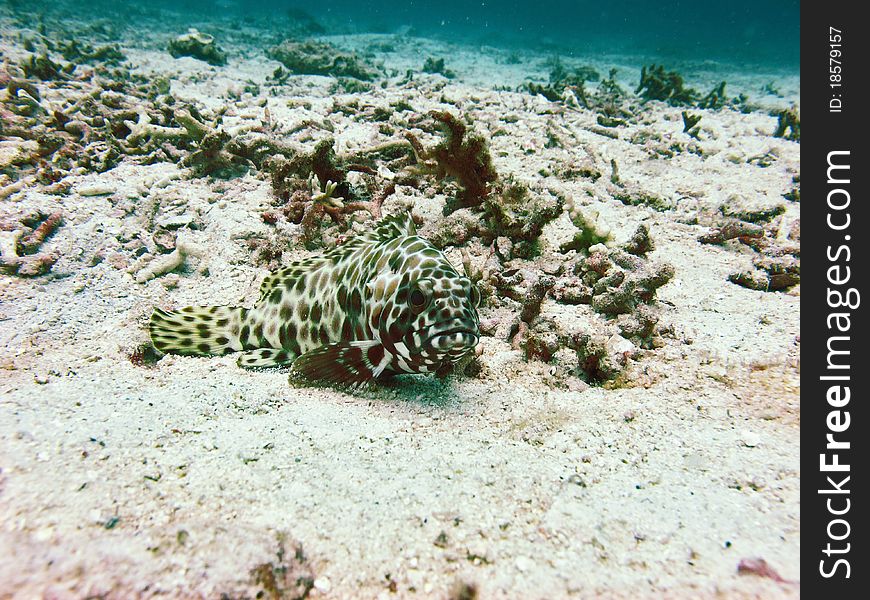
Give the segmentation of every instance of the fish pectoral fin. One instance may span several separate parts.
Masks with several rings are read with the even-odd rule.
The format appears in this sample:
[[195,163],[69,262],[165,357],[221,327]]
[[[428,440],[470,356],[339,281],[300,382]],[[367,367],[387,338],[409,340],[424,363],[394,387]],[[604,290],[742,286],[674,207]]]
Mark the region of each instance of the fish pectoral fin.
[[237,364],[241,367],[247,369],[259,369],[283,367],[290,366],[296,356],[288,350],[284,349],[266,348],[261,348],[255,350],[245,351],[238,357]]
[[293,362],[293,370],[309,380],[335,384],[349,384],[365,382],[380,376],[392,360],[382,344],[374,339],[364,341],[338,342],[319,347],[302,355]]

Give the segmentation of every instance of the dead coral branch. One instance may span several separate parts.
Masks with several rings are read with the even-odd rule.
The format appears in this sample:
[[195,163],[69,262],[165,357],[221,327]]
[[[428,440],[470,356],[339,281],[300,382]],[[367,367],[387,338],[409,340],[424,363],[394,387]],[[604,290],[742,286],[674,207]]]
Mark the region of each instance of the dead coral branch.
[[481,135],[469,134],[467,126],[448,111],[434,111],[429,114],[441,127],[444,138],[439,144],[427,150],[411,132],[404,134],[414,149],[418,162],[417,169],[426,174],[433,174],[439,181],[449,177],[458,181],[462,189],[456,197],[448,202],[444,209],[444,214],[448,215],[457,209],[479,206],[491,191],[491,185],[499,178],[493,167],[486,141]]

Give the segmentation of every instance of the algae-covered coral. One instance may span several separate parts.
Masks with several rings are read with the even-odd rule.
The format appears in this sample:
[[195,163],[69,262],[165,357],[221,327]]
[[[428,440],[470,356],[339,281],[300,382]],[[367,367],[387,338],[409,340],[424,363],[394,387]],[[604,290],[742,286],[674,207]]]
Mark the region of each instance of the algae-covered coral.
[[348,53],[342,52],[330,43],[313,40],[300,41],[287,40],[269,49],[267,54],[272,58],[280,62],[292,73],[301,74],[324,75],[330,75],[338,77],[350,77],[366,81],[375,79],[377,75],[377,68],[364,58],[352,52]]
[[421,173],[427,172],[439,179],[450,177],[459,182],[461,189],[453,201],[445,206],[444,213],[448,214],[459,208],[465,208],[479,205],[489,194],[491,186],[497,179],[497,175],[492,166],[488,147],[485,141],[480,135],[469,133],[465,124],[451,113],[446,111],[441,112],[435,111],[429,114],[441,127],[443,132],[443,140],[432,148],[426,149],[411,132],[405,134],[414,149],[417,159],[417,168]]
[[176,58],[183,56],[189,56],[206,62],[213,65],[222,66],[226,64],[227,60],[225,52],[218,47],[213,36],[200,32],[196,28],[191,28],[188,32],[177,37],[170,41],[168,48],[170,54]]

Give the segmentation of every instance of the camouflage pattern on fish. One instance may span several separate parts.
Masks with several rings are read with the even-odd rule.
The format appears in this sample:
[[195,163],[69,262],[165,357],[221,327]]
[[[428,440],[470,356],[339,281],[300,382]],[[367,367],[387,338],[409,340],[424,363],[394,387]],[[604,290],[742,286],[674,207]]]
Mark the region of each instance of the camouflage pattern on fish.
[[183,308],[174,312],[155,308],[149,326],[152,342],[160,352],[191,355],[221,355],[231,352],[242,352],[237,363],[246,369],[289,366],[308,379],[332,383],[359,383],[385,375],[404,373],[447,373],[451,366],[474,349],[479,340],[478,291],[468,277],[459,274],[438,249],[418,235],[410,215],[406,213],[382,219],[374,230],[355,236],[323,255],[297,261],[270,274],[261,285],[260,297],[252,309],[223,306]]

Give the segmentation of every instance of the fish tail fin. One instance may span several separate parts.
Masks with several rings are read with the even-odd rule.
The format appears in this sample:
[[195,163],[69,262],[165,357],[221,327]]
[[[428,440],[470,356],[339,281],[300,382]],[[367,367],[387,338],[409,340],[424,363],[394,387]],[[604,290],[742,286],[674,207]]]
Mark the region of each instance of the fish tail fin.
[[219,355],[243,349],[238,335],[247,310],[243,308],[220,306],[210,307],[187,307],[174,311],[168,311],[155,307],[150,320],[149,327],[150,337],[155,348],[164,353],[188,355]]

